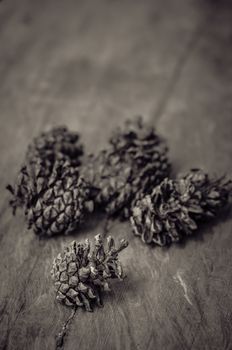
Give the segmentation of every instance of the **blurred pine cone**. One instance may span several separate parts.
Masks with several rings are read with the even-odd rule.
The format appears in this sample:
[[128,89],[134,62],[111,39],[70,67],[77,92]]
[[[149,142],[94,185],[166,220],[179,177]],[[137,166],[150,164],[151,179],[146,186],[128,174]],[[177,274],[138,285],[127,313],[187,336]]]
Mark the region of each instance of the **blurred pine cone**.
[[83,153],[83,146],[80,142],[78,133],[71,132],[65,127],[56,127],[47,132],[42,133],[31,142],[28,147],[24,163],[19,172],[14,185],[8,185],[7,189],[13,194],[13,198],[10,200],[10,204],[15,214],[17,207],[27,206],[29,201],[31,203],[31,196],[38,195],[45,190],[48,182],[48,179],[53,171],[54,164],[64,164],[67,160],[71,166],[76,167],[80,165],[80,157]]
[[80,157],[83,152],[83,147],[79,142],[79,138],[78,134],[70,132],[64,127],[58,127],[35,138],[28,148],[26,156],[25,163],[20,170],[16,182],[14,186],[8,185],[7,188],[12,194],[10,204],[15,214],[17,207],[23,207],[28,221],[28,226],[33,228],[35,232],[40,235],[51,235],[63,232],[66,233],[73,230],[83,219],[87,213],[93,211],[93,191],[90,187],[79,174]]
[[165,142],[155,133],[154,128],[143,124],[142,119],[138,117],[135,121],[127,120],[123,128],[117,129],[111,138],[109,147],[104,151],[100,152],[97,156],[90,156],[81,170],[84,178],[99,191],[95,201],[104,208],[109,215],[119,214],[124,218],[129,218],[131,205],[136,198],[139,198],[140,194],[149,192],[154,186],[158,184],[169,174],[170,168],[167,156],[167,148]]
[[32,162],[43,161],[46,168],[52,168],[56,160],[61,160],[65,161],[68,160],[72,166],[76,166],[80,165],[80,158],[83,154],[83,146],[80,142],[80,137],[78,133],[69,131],[65,126],[61,126],[53,128],[49,131],[41,133],[37,138],[36,136],[30,145],[29,144],[26,156],[27,161]]
[[101,300],[101,291],[105,291],[109,290],[108,279],[115,278],[123,279],[124,275],[120,262],[118,260],[118,253],[122,250],[127,247],[128,243],[124,240],[121,240],[118,248],[115,248],[115,244],[112,237],[108,237],[106,247],[105,249],[100,235],[97,235],[92,249],[88,240],[83,243],[78,243],[74,241],[65,249],[63,253],[59,254],[54,261],[51,273],[54,281],[56,292],[56,299],[68,306],[82,306],[88,311],[92,311],[93,304],[102,305]]
[[53,172],[50,177],[46,186],[46,190],[33,197],[32,201],[28,203],[25,213],[28,221],[29,228],[33,227],[36,234],[43,235],[52,235],[62,233],[66,234],[74,230],[84,219],[87,214],[93,211],[94,207],[92,199],[92,193],[87,183],[80,177],[77,169],[70,166],[69,162],[62,164],[59,161],[54,167]]
[[154,243],[161,246],[180,241],[184,236],[192,234],[197,228],[197,221],[213,217],[227,204],[231,193],[231,181],[227,181],[223,178],[215,179],[210,179],[208,175],[201,170],[194,169],[183,177],[173,180],[166,178],[159,186],[155,187],[151,194],[146,195],[141,199],[137,201],[133,209],[131,220],[132,225],[135,235],[141,236],[142,240],[146,243]]
[[[41,171],[41,165],[39,162],[23,168],[21,172],[21,185],[19,187],[24,199],[23,204],[29,228],[33,227],[36,234],[49,236],[61,233],[68,233],[74,229],[78,224],[82,222],[86,214],[93,211],[93,203],[92,199],[93,195],[89,185],[79,176],[79,172],[77,168],[71,166],[68,161],[63,162],[57,160],[53,167],[52,173],[46,177],[40,177]],[[13,198],[11,202],[14,211],[18,205],[18,193],[13,193]]]

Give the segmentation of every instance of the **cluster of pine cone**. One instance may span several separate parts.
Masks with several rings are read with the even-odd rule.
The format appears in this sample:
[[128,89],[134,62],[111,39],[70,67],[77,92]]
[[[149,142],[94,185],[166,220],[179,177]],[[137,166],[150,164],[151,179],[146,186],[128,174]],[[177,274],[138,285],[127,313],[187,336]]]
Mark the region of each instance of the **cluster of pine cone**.
[[28,148],[23,166],[20,170],[14,187],[9,184],[8,188],[12,194],[11,205],[15,214],[17,207],[23,207],[28,224],[28,228],[32,227],[37,234],[50,236],[61,233],[68,233],[74,229],[96,208],[104,209],[109,215],[116,215],[126,219],[130,216],[133,203],[144,193],[151,191],[154,186],[158,184],[169,174],[170,168],[167,156],[167,148],[165,143],[156,133],[153,127],[145,125],[140,117],[134,121],[126,121],[124,127],[117,130],[112,135],[106,148],[98,154],[83,157],[83,146],[77,133],[70,132],[67,128],[63,127],[56,128],[35,138]]
[[124,125],[113,132],[105,149],[97,154],[87,156],[83,156],[84,148],[77,133],[71,132],[65,127],[58,127],[42,134],[33,140],[29,146],[26,154],[24,164],[20,170],[15,185],[7,187],[12,194],[11,205],[15,214],[17,207],[23,207],[29,228],[32,227],[37,234],[50,236],[61,233],[68,233],[76,228],[96,208],[102,209],[110,216],[116,216],[122,218],[130,218],[134,233],[140,236],[144,242],[164,245],[178,241],[184,236],[192,233],[197,227],[197,222],[211,216],[215,216],[220,209],[227,204],[231,190],[231,183],[221,179],[210,179],[202,170],[194,170],[181,178],[173,180],[168,177],[170,173],[170,165],[168,160],[166,143],[155,131],[152,126],[144,124],[141,117],[134,120],[127,120]]
[[[228,203],[231,192],[231,183],[224,178],[212,179],[201,170],[193,169],[187,174],[176,179],[170,179],[170,165],[168,160],[166,143],[151,126],[144,124],[140,117],[133,121],[129,120],[112,134],[105,149],[97,154],[85,156],[83,147],[78,134],[70,131],[65,127],[58,127],[37,136],[28,147],[25,158],[14,185],[6,186],[12,196],[10,203],[14,214],[19,206],[23,208],[29,227],[33,228],[36,234],[49,236],[72,231],[82,222],[88,219],[88,215],[96,208],[102,209],[110,216],[115,216],[125,219],[130,217],[134,233],[146,243],[154,243],[161,246],[180,241],[184,237],[193,233],[200,221],[213,217]],[[101,291],[109,289],[108,280],[112,278],[123,279],[123,272],[117,254],[128,245],[127,241],[121,240],[117,249],[113,239],[109,236],[105,247],[100,235],[96,235],[92,250],[88,240],[84,243],[73,242],[55,259],[51,273],[54,281],[58,301],[70,306],[83,306],[87,311],[91,311],[94,304],[101,305]]]

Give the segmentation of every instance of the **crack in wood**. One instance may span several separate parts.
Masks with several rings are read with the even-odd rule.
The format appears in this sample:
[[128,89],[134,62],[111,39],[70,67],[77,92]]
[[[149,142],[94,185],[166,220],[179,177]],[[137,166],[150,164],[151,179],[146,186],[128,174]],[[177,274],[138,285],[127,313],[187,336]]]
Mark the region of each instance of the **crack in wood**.
[[203,23],[200,24],[192,34],[189,39],[183,52],[177,60],[171,77],[168,83],[163,95],[162,95],[155,112],[153,116],[156,122],[161,118],[175,89],[175,87],[181,76],[183,70],[190,56],[197,44],[199,39],[202,35],[205,30],[208,26],[209,21],[211,21],[212,17],[211,12]]
[[[9,342],[9,338],[12,330],[20,314],[25,307],[26,302],[24,298],[17,312],[14,319],[11,323],[10,327],[8,327],[8,328],[4,344],[3,343],[3,348],[4,350],[8,349]],[[38,253],[32,266],[26,279],[25,280],[26,285],[30,280],[33,272],[37,264],[40,257],[40,256]],[[19,296],[19,300],[21,300],[24,292],[22,290]]]

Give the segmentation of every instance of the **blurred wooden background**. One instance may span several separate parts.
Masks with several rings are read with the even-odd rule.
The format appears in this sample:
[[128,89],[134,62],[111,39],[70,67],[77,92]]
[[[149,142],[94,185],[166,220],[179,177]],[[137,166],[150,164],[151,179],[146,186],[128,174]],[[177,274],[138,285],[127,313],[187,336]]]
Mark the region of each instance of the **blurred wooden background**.
[[[71,310],[56,303],[50,278],[50,270],[52,259],[64,245],[74,239],[91,238],[102,230],[105,221],[96,216],[90,220],[83,229],[71,236],[39,241],[27,228],[21,212],[14,219],[7,204],[9,196],[4,186],[13,180],[22,161],[28,142],[40,132],[54,125],[63,124],[81,133],[88,152],[104,147],[109,132],[126,118],[141,114],[155,126],[168,140],[174,174],[192,167],[201,167],[213,174],[232,173],[231,159],[232,153],[232,7],[230,1],[184,0],[95,0],[39,0],[2,0],[0,4],[0,164],[1,168],[0,227],[0,349],[36,350],[55,349],[55,335],[57,335]],[[229,210],[215,223],[203,227],[196,236],[184,244],[165,249],[149,247],[133,236],[129,223],[114,222],[111,231],[113,236],[127,238],[131,243],[126,251],[121,254],[128,278],[122,283],[113,283],[112,292],[104,297],[105,307],[90,314],[79,309],[65,340],[64,349],[121,350],[232,349],[232,286],[231,251],[232,247],[231,214]]]

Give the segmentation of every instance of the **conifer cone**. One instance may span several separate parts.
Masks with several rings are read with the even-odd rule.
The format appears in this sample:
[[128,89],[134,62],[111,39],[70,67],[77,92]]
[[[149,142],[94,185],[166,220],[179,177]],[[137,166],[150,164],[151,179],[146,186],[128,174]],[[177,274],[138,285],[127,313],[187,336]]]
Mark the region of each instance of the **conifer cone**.
[[118,260],[118,253],[122,250],[127,247],[128,243],[124,240],[120,240],[118,248],[115,247],[114,239],[110,235],[107,239],[106,247],[104,247],[103,242],[100,235],[96,235],[92,250],[88,239],[83,243],[78,243],[74,241],[65,249],[63,253],[59,254],[53,263],[51,274],[54,282],[56,293],[56,299],[68,306],[79,306],[84,307],[87,311],[91,311],[94,304],[102,307],[101,296],[101,292],[109,290],[108,280],[114,278],[123,279],[124,275],[121,264]]
[[83,154],[83,146],[80,142],[80,137],[78,133],[69,131],[67,127],[63,126],[59,126],[53,128],[49,131],[41,133],[37,138],[36,136],[29,146],[27,151],[26,156],[27,161],[31,162],[35,162],[38,160],[45,162],[46,168],[52,168],[56,160],[61,160],[65,161],[68,160],[72,166],[76,166],[80,165],[80,158]]
[[148,192],[156,185],[160,183],[169,174],[170,168],[167,156],[167,148],[165,143],[155,132],[154,128],[143,124],[142,119],[138,117],[135,121],[127,120],[123,128],[117,129],[111,138],[110,143],[107,149],[101,152],[96,156],[90,156],[82,167],[82,173],[84,177],[93,187],[98,189],[98,193],[96,199],[96,203],[104,208],[109,215],[113,215],[117,214],[123,218],[129,218],[131,206],[135,198],[139,198],[140,194]]
[[[94,205],[93,199],[95,195],[94,191],[84,179],[80,176],[78,168],[71,165],[68,161],[60,160],[56,160],[51,173],[49,169],[43,167],[39,161],[24,166],[21,170],[19,178],[19,182],[20,186],[15,186],[17,192],[10,186],[7,187],[12,193],[12,198],[10,202],[14,213],[17,207],[23,207],[28,224],[28,228],[32,227],[35,233],[41,236],[50,236],[62,233],[66,234],[74,230],[79,224],[83,222],[86,216],[93,211]],[[47,176],[44,175],[47,170]]]
[[89,185],[79,175],[78,169],[71,166],[67,161],[63,164],[57,161],[54,166],[53,171],[44,190],[42,191],[33,192],[27,205],[25,210],[25,214],[27,218],[29,228],[33,227],[35,234],[52,236],[53,235],[63,233],[67,234],[75,229],[84,219],[87,214],[93,211],[94,206],[92,198],[93,196]]
[[227,181],[224,177],[217,179],[210,179],[208,175],[201,170],[197,169],[193,169],[187,174],[175,180],[172,180],[167,178],[150,193],[137,201],[132,211],[131,222],[135,235],[141,236],[141,239],[146,243],[154,243],[160,246],[167,245],[171,243],[180,241],[184,236],[192,234],[197,228],[198,222],[216,216],[219,211],[228,203],[231,192],[231,181]]
[[30,206],[31,198],[38,195],[45,190],[48,182],[48,178],[52,175],[54,163],[62,165],[66,162],[69,162],[70,166],[77,167],[80,165],[80,158],[83,153],[83,146],[80,142],[78,133],[70,132],[66,127],[57,127],[43,133],[34,139],[28,147],[24,163],[19,172],[14,185],[8,185],[7,189],[12,193],[13,197],[10,201],[10,204],[13,209],[13,214],[15,214],[17,207]]
[[[10,203],[14,212],[18,206],[23,206],[28,223],[28,228],[33,228],[36,234],[50,236],[55,234],[64,233],[66,234],[75,229],[84,219],[87,214],[93,211],[93,200],[94,195],[93,190],[85,181],[84,179],[80,177],[78,168],[71,166],[70,161],[56,160],[51,173],[48,169],[43,167],[40,162],[29,164],[21,169],[20,186],[16,187],[19,192],[14,192],[13,188],[8,189],[12,191],[13,197]],[[47,169],[48,175],[44,176]],[[40,175],[42,171],[43,176]]]

